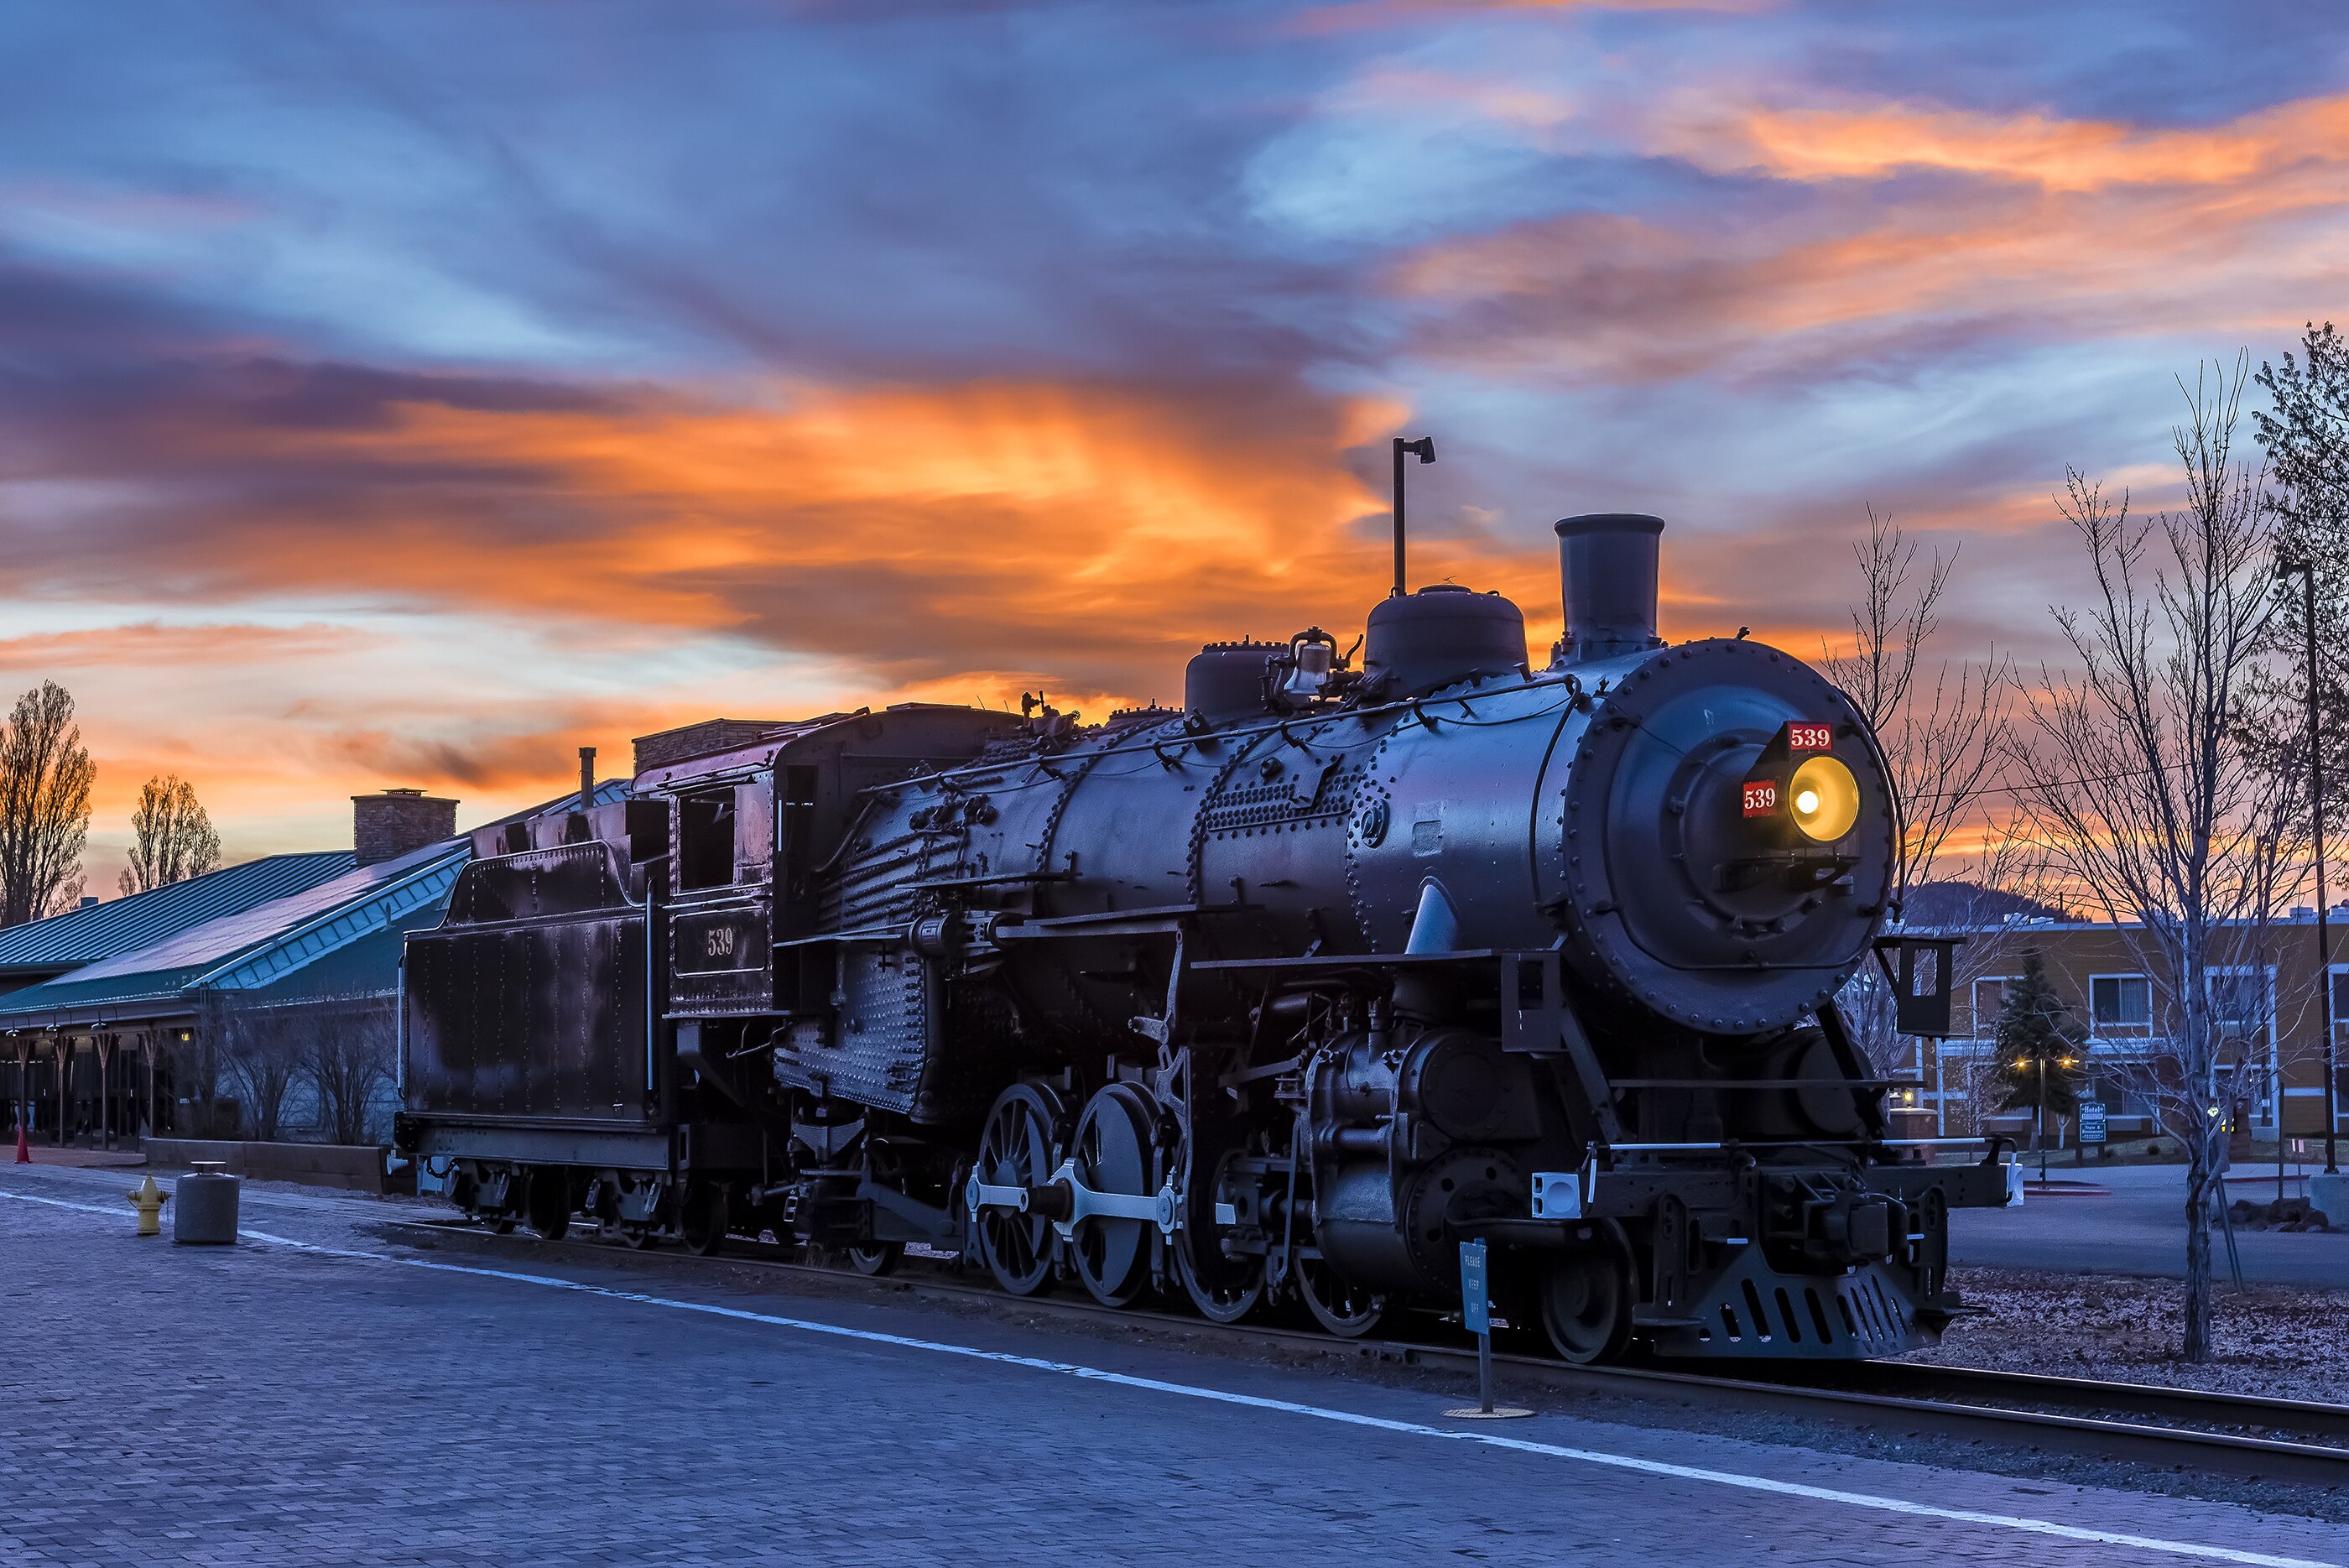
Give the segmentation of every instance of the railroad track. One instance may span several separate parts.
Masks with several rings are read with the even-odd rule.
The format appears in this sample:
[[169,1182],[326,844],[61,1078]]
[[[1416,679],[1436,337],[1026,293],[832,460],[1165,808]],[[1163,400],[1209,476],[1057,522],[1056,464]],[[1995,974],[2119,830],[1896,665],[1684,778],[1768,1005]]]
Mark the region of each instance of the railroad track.
[[[1530,1387],[1717,1411],[1779,1414],[1896,1438],[1932,1436],[2196,1472],[2349,1488],[2349,1407],[2159,1386],[1899,1362],[1763,1364],[1729,1374],[1638,1366],[1583,1367],[1537,1356],[1496,1353],[1495,1359],[1515,1397]],[[1345,1361],[1475,1375],[1474,1343],[1444,1335],[1441,1320],[1423,1318],[1429,1334],[1412,1338],[1340,1339],[1326,1334],[1251,1323],[1226,1326],[1176,1312],[1110,1308],[1060,1294],[1017,1297],[910,1258],[904,1271],[880,1277],[791,1261],[765,1244],[731,1243],[725,1253],[706,1258],[675,1251],[638,1251],[579,1239],[555,1242],[492,1234],[466,1220],[396,1220],[386,1229],[499,1255],[544,1257],[550,1251],[599,1262],[675,1271],[792,1276],[861,1293],[968,1300],[1040,1316],[1147,1329],[1228,1347],[1237,1344]]]

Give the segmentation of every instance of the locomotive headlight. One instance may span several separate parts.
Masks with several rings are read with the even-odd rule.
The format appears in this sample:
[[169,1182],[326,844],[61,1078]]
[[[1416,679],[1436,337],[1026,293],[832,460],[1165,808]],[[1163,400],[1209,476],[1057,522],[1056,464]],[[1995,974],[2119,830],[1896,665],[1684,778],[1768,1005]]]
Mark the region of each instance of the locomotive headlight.
[[1817,843],[1831,843],[1849,833],[1857,820],[1861,802],[1857,782],[1848,767],[1830,754],[1812,755],[1795,769],[1788,786],[1793,822],[1805,836]]

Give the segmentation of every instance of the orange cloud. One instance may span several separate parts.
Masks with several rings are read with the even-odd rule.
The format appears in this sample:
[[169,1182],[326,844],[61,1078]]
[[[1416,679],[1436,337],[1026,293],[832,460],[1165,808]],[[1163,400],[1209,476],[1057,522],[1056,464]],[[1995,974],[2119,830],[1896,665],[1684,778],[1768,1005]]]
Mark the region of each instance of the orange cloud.
[[1907,169],[1936,169],[2027,182],[2051,191],[2094,191],[2115,185],[2207,185],[2236,183],[2297,165],[2349,163],[2349,97],[2333,96],[2281,104],[2215,128],[2149,129],[2110,121],[2059,119],[2039,114],[1999,115],[1898,104],[1861,109],[1756,109],[1727,119],[1668,111],[1650,130],[1650,149],[1722,173],[1753,169],[1797,181],[1880,177]]
[[[648,394],[626,403],[516,410],[405,400],[342,428],[292,425],[185,434],[210,455],[227,440],[241,468],[372,476],[340,487],[335,521],[284,502],[239,506],[201,528],[148,540],[150,574],[204,573],[211,592],[360,595],[527,617],[565,616],[750,639],[832,660],[865,691],[1025,665],[1024,680],[1087,680],[1121,694],[1168,693],[1184,649],[1201,638],[1355,620],[1381,591],[1384,553],[1349,524],[1384,509],[1382,452],[1358,452],[1366,437],[1392,429],[1399,410],[1375,400],[1264,397],[1241,387],[1159,390],[1120,385],[982,382],[930,388],[772,389],[734,404]],[[1526,540],[1442,539],[1433,514],[1414,557],[1427,576],[1509,571],[1547,557],[1547,540],[1530,524]]]
[[1688,11],[1724,13],[1758,13],[1778,9],[1782,0],[1355,0],[1310,9],[1282,25],[1282,32],[1301,36],[1320,36],[1454,20],[1475,12],[1534,14],[1588,11],[1640,12]]
[[2236,338],[2289,334],[2317,301],[2349,285],[2349,255],[2333,242],[2349,203],[2349,162],[2286,168],[2256,183],[2057,190],[2013,185],[1909,203],[1835,204],[1725,226],[1702,217],[1675,222],[1577,213],[1423,248],[1391,275],[1393,291],[1426,309],[1423,348],[1487,366],[1599,379],[1654,379],[1700,373],[1795,373],[1815,360],[1839,367],[1911,353],[1941,355],[1997,333],[2124,337],[2171,332],[2182,322]]
[[286,628],[251,624],[175,625],[146,621],[122,626],[84,628],[0,639],[0,670],[56,671],[110,666],[172,664],[224,667],[264,664],[361,649],[379,640],[356,628],[316,622]]

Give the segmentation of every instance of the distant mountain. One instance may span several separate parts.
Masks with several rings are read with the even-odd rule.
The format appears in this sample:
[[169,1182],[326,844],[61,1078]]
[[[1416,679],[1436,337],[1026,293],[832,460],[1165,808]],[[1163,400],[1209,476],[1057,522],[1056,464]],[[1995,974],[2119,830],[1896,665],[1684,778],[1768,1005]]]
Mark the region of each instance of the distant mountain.
[[2011,915],[2063,921],[2079,920],[2080,915],[2019,895],[1963,881],[1928,884],[1912,889],[1902,906],[1902,919],[1907,925],[1948,928],[1968,928],[1997,923]]

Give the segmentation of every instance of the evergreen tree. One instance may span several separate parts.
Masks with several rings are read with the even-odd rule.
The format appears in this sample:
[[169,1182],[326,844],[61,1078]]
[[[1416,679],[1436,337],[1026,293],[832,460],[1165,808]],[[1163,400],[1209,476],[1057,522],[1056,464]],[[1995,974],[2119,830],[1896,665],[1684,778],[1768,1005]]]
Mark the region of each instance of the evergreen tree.
[[[2049,981],[2040,952],[2026,952],[2022,976],[2007,983],[1994,1036],[2005,1086],[2002,1109],[2044,1110],[2049,1117],[2075,1115],[2085,1066],[2087,1032],[2064,1002]],[[2040,1103],[2044,1081],[2045,1100]]]

